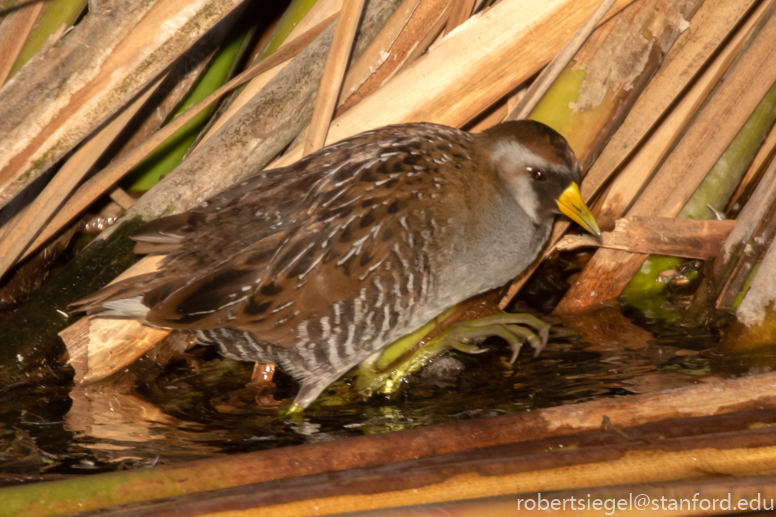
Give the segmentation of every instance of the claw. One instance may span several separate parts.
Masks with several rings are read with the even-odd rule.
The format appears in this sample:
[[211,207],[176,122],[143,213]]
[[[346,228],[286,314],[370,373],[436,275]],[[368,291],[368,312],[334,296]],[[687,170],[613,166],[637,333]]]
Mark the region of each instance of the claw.
[[545,347],[548,341],[549,337],[550,327],[547,327],[539,330],[539,335],[541,342],[538,348],[534,347],[534,357],[538,357]]
[[510,360],[510,364],[514,364],[519,355],[520,352],[524,343],[520,342],[515,346],[511,346],[513,353]]

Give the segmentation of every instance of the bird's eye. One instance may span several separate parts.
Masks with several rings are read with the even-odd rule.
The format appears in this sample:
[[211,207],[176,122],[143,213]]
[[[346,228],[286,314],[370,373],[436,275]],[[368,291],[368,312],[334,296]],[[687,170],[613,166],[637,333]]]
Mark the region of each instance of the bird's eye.
[[538,182],[542,182],[546,180],[546,173],[543,171],[538,169],[528,168],[529,172],[533,180]]

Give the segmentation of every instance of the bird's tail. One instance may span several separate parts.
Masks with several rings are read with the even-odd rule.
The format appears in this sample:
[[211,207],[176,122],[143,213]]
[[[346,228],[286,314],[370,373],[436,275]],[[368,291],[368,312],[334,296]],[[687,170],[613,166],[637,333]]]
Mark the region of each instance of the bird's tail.
[[131,318],[143,318],[149,309],[143,302],[144,294],[163,281],[157,271],[132,277],[112,284],[69,305],[77,311],[84,311],[91,315],[95,314],[106,317]]

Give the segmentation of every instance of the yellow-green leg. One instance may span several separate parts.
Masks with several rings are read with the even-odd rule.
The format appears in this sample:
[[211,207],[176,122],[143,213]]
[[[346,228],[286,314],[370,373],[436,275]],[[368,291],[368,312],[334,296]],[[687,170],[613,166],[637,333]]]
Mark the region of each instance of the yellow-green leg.
[[516,360],[523,345],[526,341],[534,350],[534,356],[538,355],[546,344],[549,334],[550,325],[529,314],[516,314],[502,313],[474,320],[455,323],[435,338],[431,340],[404,360],[394,361],[388,367],[382,356],[397,357],[397,353],[391,349],[395,346],[400,346],[402,351],[406,350],[407,344],[404,339],[388,346],[377,360],[366,361],[359,366],[355,384],[357,391],[367,398],[375,393],[390,394],[397,390],[403,378],[419,370],[431,359],[445,350],[454,349],[471,354],[481,353],[488,350],[479,348],[478,344],[488,337],[497,336],[507,341],[512,351],[511,363]]

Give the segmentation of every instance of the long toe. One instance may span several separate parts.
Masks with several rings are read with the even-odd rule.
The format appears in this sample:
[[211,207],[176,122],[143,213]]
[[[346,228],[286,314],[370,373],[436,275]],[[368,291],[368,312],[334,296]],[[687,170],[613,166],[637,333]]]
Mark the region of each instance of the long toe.
[[541,352],[546,344],[549,334],[549,328],[539,330],[538,334],[532,331],[531,329],[517,325],[506,325],[507,328],[513,333],[528,342],[534,350],[534,357],[537,357]]

